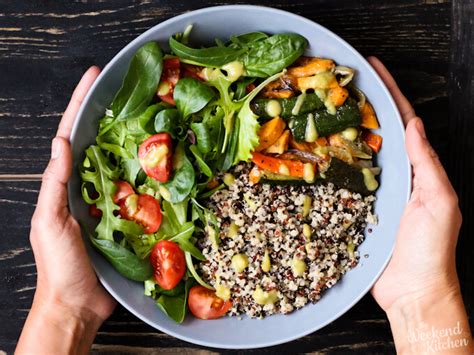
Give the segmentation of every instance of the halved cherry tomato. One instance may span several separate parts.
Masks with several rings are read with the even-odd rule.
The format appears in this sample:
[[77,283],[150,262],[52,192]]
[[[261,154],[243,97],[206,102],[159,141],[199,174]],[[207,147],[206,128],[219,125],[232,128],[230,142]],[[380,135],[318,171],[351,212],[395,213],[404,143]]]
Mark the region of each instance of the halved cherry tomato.
[[182,77],[191,77],[199,80],[203,80],[205,79],[202,74],[202,71],[204,67],[200,66],[183,63],[181,64],[182,70]]
[[184,252],[182,251],[177,243],[165,240],[161,240],[155,245],[150,256],[151,263],[154,269],[154,277],[159,286],[166,290],[171,290],[178,284],[185,274],[186,266]]
[[117,189],[113,197],[113,201],[115,204],[119,204],[119,202],[130,195],[135,193],[133,188],[128,182],[124,181],[115,181],[114,183],[117,187]]
[[146,234],[151,234],[156,232],[160,227],[162,220],[162,214],[159,202],[154,197],[147,194],[133,194],[120,201],[120,213],[121,217],[128,220],[132,220],[141,225],[142,225]]
[[175,102],[173,98],[173,94],[174,88],[178,81],[180,77],[180,63],[179,58],[171,58],[164,60],[163,65],[163,70],[158,88],[157,95],[164,101],[173,105],[175,105]]
[[140,145],[138,155],[141,166],[148,176],[158,181],[163,183],[169,180],[172,168],[172,145],[171,136],[167,133],[160,133],[152,136],[146,140]]
[[225,301],[215,295],[215,292],[211,290],[199,285],[191,288],[189,294],[188,299],[188,303],[190,311],[198,318],[206,320],[211,319],[216,319],[222,317],[232,306],[232,302],[229,300]]
[[101,210],[97,208],[96,204],[91,204],[93,205],[89,205],[89,215],[95,218],[99,218],[102,217],[102,212]]

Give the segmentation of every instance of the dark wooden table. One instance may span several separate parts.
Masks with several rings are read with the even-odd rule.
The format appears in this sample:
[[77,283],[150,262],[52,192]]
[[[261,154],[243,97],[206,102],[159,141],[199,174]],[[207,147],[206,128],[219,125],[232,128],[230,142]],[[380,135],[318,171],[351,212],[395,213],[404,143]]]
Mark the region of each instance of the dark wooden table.
[[[30,307],[35,289],[36,270],[28,238],[31,216],[35,207],[42,172],[49,158],[50,143],[73,88],[84,71],[93,64],[103,66],[127,43],[152,26],[175,15],[191,10],[224,3],[199,1],[145,1],[58,2],[45,0],[17,1],[0,0],[0,251],[0,351],[12,352]],[[474,2],[458,0],[349,0],[343,1],[321,0],[265,0],[257,3],[277,7],[302,15],[319,23],[343,37],[364,55],[377,55],[386,63],[426,124],[428,135],[439,154],[458,192],[464,216],[464,223],[458,247],[458,269],[464,297],[471,319],[474,315],[474,260],[471,255],[474,248],[474,172],[474,85],[473,81],[474,51]],[[384,314],[368,294],[345,315],[318,332],[283,346],[259,350],[263,352],[377,353],[394,351],[389,325]],[[93,351],[107,353],[200,352],[213,351],[184,342],[157,331],[137,319],[119,306],[114,314],[100,329],[93,347]]]

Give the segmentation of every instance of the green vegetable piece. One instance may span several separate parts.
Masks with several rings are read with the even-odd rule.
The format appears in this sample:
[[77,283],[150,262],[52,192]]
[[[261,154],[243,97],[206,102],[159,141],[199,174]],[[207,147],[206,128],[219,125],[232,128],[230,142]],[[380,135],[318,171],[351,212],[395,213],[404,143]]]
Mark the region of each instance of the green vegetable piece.
[[[314,112],[314,118],[317,132],[320,137],[324,137],[344,130],[349,127],[356,127],[360,125],[361,121],[360,113],[356,101],[350,98],[346,102],[346,103],[338,107],[335,115],[329,114],[325,108]],[[290,122],[289,126],[296,141],[305,141],[305,137],[308,117],[308,112],[294,117]]]
[[200,81],[194,78],[188,77],[179,80],[174,89],[173,97],[176,103],[176,107],[184,119],[188,117],[192,114],[197,112],[204,108],[213,98],[215,95],[211,87]]
[[[352,192],[359,193],[363,195],[368,195],[373,192],[368,190],[364,180],[364,175],[361,170],[339,159],[332,157],[330,166],[324,173],[324,177],[318,177],[313,184],[323,184],[329,182],[333,183],[338,188],[344,188]],[[264,184],[277,185],[293,185],[297,186],[309,184],[302,179],[269,173],[265,172],[260,182]]]
[[153,276],[153,268],[148,258],[144,259],[140,259],[137,255],[115,242],[110,240],[98,239],[90,236],[90,240],[92,244],[110,263],[118,272],[127,278],[136,281],[144,281]]
[[169,44],[171,51],[183,61],[188,63],[193,64],[218,68],[228,63],[238,59],[241,55],[245,53],[245,49],[241,48],[223,47],[219,46],[213,47],[195,49],[187,46],[179,42],[174,38],[170,36]]
[[119,90],[116,95],[111,104],[111,108],[114,118],[118,120],[123,120],[140,115],[146,108],[155,94],[161,75],[163,64],[162,58],[164,54],[156,42],[149,42],[137,50],[137,51],[132,59],[126,75]]
[[176,126],[180,124],[180,117],[179,112],[175,109],[166,109],[157,113],[155,119],[154,126],[156,133],[168,133],[174,138],[176,138]]
[[[95,229],[99,239],[106,239],[113,241],[113,235],[114,231],[119,231],[126,235],[139,235],[143,233],[143,228],[134,222],[122,219],[114,215],[114,211],[120,210],[118,206],[113,202],[112,197],[117,189],[113,181],[119,180],[119,171],[118,167],[112,165],[108,159],[104,155],[98,146],[92,145],[85,151],[89,168],[82,166],[80,170],[81,179],[83,180],[82,194],[85,201],[90,204],[96,204],[97,208],[102,211],[102,216],[100,222]],[[99,198],[92,200],[89,196],[85,184],[90,182],[99,194]]]
[[212,177],[213,175],[211,168],[210,168],[204,160],[199,151],[196,145],[191,145],[189,148],[192,153],[194,156],[201,172],[208,177]]
[[208,125],[204,122],[200,122],[198,123],[193,123],[191,124],[191,128],[195,134],[197,139],[197,147],[202,154],[204,154],[208,153],[212,150],[213,146],[211,139],[210,133],[208,127]]
[[173,158],[173,166],[174,174],[172,178],[169,182],[162,184],[169,192],[170,194],[168,201],[174,203],[182,202],[190,193],[195,183],[195,173],[193,165],[186,156],[183,143],[180,143],[176,148]]
[[261,125],[258,122],[258,117],[253,112],[250,107],[250,103],[261,90],[269,83],[280,77],[284,73],[278,73],[268,78],[264,81],[248,95],[244,99],[240,100],[243,104],[237,116],[238,129],[234,128],[238,133],[237,142],[237,147],[233,163],[236,164],[240,161],[247,161],[250,159],[255,148],[259,143],[258,131]]
[[[292,112],[298,100],[298,96],[286,99],[276,98],[278,99],[258,99],[254,100],[251,104],[252,111],[260,118],[264,119],[268,119],[272,118],[267,111],[267,106],[270,101],[274,100],[278,101],[281,107],[281,112],[279,115],[281,118],[288,119],[294,116]],[[310,93],[305,96],[303,103],[300,108],[298,115],[303,115],[324,108],[324,102],[314,93]]]
[[185,317],[187,308],[187,300],[191,287],[195,284],[195,280],[192,278],[188,278],[185,283],[185,288],[184,292],[178,295],[171,296],[163,294],[160,296],[156,302],[157,306],[169,317],[178,323],[182,323]]
[[238,58],[245,64],[246,76],[265,78],[281,71],[290,65],[303,54],[309,42],[303,36],[296,34],[277,34],[270,37],[260,40],[252,42],[248,44],[248,50],[242,58]]
[[193,222],[187,222],[182,225],[179,232],[168,240],[178,243],[183,251],[188,252],[197,259],[202,261],[206,259],[199,250],[194,245],[190,240],[190,239],[194,232],[195,227]]

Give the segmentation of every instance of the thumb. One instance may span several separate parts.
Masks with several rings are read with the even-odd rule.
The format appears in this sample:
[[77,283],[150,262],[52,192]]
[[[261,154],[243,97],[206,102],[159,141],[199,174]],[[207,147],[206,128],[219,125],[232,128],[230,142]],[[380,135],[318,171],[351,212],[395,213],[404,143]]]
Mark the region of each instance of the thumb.
[[432,193],[446,191],[446,188],[452,190],[451,184],[443,167],[436,153],[427,139],[425,132],[423,123],[421,119],[417,117],[409,121],[406,130],[406,148],[411,163],[413,167],[414,179],[414,190],[420,189]]
[[72,156],[69,141],[62,137],[55,137],[52,142],[51,159],[43,175],[42,184],[39,195],[37,209],[40,215],[56,216],[67,210],[67,182],[71,174],[72,166]]

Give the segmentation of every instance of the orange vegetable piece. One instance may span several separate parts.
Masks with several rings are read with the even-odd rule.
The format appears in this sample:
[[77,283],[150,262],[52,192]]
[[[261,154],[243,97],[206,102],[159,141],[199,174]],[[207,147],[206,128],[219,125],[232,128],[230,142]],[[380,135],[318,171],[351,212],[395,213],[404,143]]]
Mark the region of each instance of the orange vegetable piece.
[[362,121],[361,126],[368,129],[376,129],[380,128],[375,112],[371,104],[367,102],[365,102],[365,103],[361,110]]
[[302,161],[281,159],[264,155],[255,151],[253,154],[252,160],[259,168],[270,172],[275,174],[284,175],[288,175],[293,177],[304,178],[304,164]]
[[283,119],[279,117],[276,117],[262,125],[258,133],[259,139],[259,145],[256,149],[256,151],[260,151],[264,150],[274,144],[278,139],[282,135],[286,125]]
[[281,136],[277,139],[278,140],[265,150],[265,153],[280,154],[284,153],[288,148],[289,140],[290,136],[290,132],[289,130],[285,130]]
[[288,74],[297,77],[304,77],[313,75],[317,74],[321,72],[328,71],[332,70],[335,66],[334,62],[332,60],[328,59],[313,57],[302,57],[296,64],[298,66],[288,68]]
[[371,149],[375,152],[379,152],[381,148],[383,138],[380,135],[369,132],[365,132],[363,135],[363,139],[367,145],[369,145]]
[[328,142],[326,138],[324,137],[320,137],[316,140],[316,144],[319,146],[328,146]]
[[344,103],[348,96],[349,95],[348,90],[343,87],[339,86],[338,87],[330,89],[328,94],[330,99],[334,105],[336,107],[340,106]]
[[252,184],[255,184],[259,183],[260,180],[262,175],[260,169],[256,166],[254,166],[251,170],[249,174],[249,179]]

